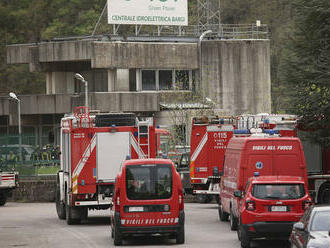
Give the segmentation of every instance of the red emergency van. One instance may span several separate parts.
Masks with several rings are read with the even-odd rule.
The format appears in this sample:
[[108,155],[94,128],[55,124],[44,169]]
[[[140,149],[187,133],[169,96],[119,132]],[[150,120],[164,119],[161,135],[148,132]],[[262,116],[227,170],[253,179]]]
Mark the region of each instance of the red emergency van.
[[[238,236],[241,240],[241,247],[249,247],[251,239],[269,237],[288,238],[294,222],[298,221],[304,212],[305,208],[311,204],[311,199],[308,193],[307,186],[307,175],[304,154],[300,140],[292,137],[265,137],[251,136],[249,137],[235,137],[230,140],[225,154],[224,171],[223,177],[220,184],[220,192],[219,215],[221,221],[226,221],[230,215],[230,225],[232,230],[238,230]],[[293,196],[289,194],[290,190],[295,190],[297,195]],[[257,175],[261,177],[253,177]]]
[[112,232],[112,236],[115,245],[121,245],[123,239],[128,236],[137,235],[163,234],[176,239],[176,243],[180,244],[184,243],[185,238],[184,225],[185,218],[183,193],[180,175],[175,169],[173,162],[168,159],[135,159],[131,160],[126,160],[123,164],[121,171],[117,176],[113,198],[113,204],[110,215]]

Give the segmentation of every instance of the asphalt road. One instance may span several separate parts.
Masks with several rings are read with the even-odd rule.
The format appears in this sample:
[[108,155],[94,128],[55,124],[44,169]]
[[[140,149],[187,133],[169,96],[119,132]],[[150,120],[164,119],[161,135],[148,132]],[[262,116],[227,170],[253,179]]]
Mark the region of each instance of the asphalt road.
[[[61,247],[80,248],[113,247],[113,242],[110,236],[109,218],[108,211],[89,211],[89,218],[80,225],[68,226],[65,221],[57,219],[57,217],[54,203],[17,203],[9,202],[5,206],[0,208],[0,248],[24,247],[45,248]],[[216,204],[185,203],[186,223],[186,241],[184,245],[176,245],[174,240],[166,239],[162,237],[140,237],[133,240],[124,241],[123,246],[134,247],[143,247],[176,246],[180,247],[231,248],[239,248],[240,244],[237,238],[236,232],[230,231],[229,223],[223,223],[219,221]],[[284,248],[287,243],[282,241],[267,241],[265,240],[252,243],[252,248]]]

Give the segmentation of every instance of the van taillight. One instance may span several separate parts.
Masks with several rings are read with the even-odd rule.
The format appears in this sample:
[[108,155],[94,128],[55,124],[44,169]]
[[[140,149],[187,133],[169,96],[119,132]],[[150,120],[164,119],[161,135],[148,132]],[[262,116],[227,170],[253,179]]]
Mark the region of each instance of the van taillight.
[[255,201],[246,201],[246,209],[250,211],[254,211],[255,209]]
[[114,204],[115,204],[115,211],[120,211],[120,191],[121,190],[117,189],[115,195],[116,196]]
[[183,194],[182,190],[179,190],[178,193],[179,209],[179,210],[183,210],[184,208],[184,201]]
[[305,210],[309,208],[312,204],[312,201],[308,200],[304,201],[303,200],[302,206],[303,210]]

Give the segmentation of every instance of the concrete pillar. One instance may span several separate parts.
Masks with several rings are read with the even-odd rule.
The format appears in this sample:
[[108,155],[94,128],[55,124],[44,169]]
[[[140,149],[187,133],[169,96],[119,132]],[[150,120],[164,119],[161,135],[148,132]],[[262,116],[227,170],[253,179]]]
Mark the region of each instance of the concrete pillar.
[[159,70],[155,70],[155,75],[156,87],[156,91],[159,91]]
[[46,93],[47,95],[52,94],[53,94],[53,90],[52,86],[53,88],[52,77],[52,72],[46,72]]
[[189,90],[192,90],[193,88],[193,77],[192,70],[189,70]]
[[115,90],[115,84],[117,76],[117,70],[115,69],[110,69],[106,72],[108,72],[108,92],[114,92]]
[[116,87],[116,91],[123,91],[128,92],[129,90],[129,70],[127,69],[117,69],[117,76]]
[[142,73],[141,69],[136,69],[136,91],[142,91]]

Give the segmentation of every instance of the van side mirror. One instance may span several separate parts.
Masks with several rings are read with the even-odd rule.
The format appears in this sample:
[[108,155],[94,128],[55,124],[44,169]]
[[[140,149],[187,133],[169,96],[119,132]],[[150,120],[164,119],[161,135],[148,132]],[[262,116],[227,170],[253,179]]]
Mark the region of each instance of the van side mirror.
[[298,222],[293,225],[293,229],[303,231],[305,228],[304,224],[302,222]]
[[238,190],[235,190],[234,192],[234,196],[238,198],[241,198],[242,196],[242,191]]
[[313,191],[309,191],[309,194],[312,199],[315,199],[316,195],[316,193],[313,189]]

